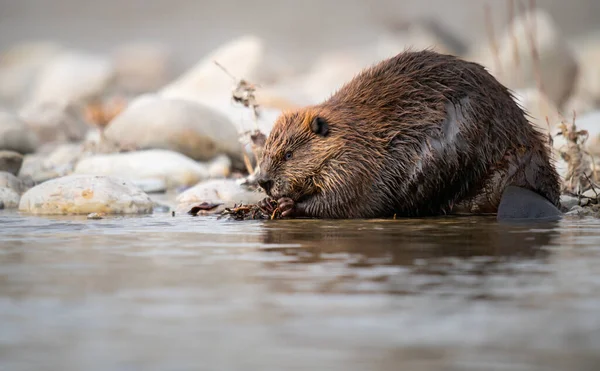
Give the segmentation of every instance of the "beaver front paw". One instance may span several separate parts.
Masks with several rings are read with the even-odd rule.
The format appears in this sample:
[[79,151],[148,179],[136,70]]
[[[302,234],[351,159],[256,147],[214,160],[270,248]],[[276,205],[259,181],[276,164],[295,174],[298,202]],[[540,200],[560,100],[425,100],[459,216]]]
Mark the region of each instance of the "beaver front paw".
[[278,207],[282,217],[289,217],[294,216],[296,210],[295,209],[295,203],[291,198],[283,197],[285,198],[281,198],[277,201]]
[[259,201],[258,205],[261,210],[266,213],[271,214],[274,212],[277,206],[277,202],[270,197],[267,197]]

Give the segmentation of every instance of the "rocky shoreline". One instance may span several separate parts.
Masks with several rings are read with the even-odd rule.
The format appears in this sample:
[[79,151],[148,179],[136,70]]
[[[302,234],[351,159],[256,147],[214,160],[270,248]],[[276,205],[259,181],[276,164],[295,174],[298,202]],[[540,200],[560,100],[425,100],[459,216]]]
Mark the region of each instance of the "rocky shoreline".
[[264,196],[251,180],[262,137],[267,136],[277,116],[286,109],[319,102],[328,96],[362,68],[410,47],[418,49],[429,47],[481,63],[514,92],[516,100],[527,110],[534,125],[547,133],[554,149],[558,169],[564,180],[562,203],[569,216],[600,216],[598,178],[595,159],[600,153],[600,30],[584,39],[566,40],[549,15],[542,10],[533,9],[515,19],[506,29],[490,33],[487,43],[468,46],[431,24],[420,24],[407,30],[388,30],[375,45],[327,52],[306,71],[296,71],[288,67],[284,56],[270,50],[262,39],[250,34],[233,40],[216,49],[179,77],[169,75],[170,55],[162,45],[122,45],[114,55],[98,55],[52,43],[33,42],[18,44],[0,53],[0,207],[35,214],[93,214],[97,217],[113,214],[137,214],[161,211],[182,214],[199,205],[214,205],[199,214],[221,213],[243,205],[254,204]]

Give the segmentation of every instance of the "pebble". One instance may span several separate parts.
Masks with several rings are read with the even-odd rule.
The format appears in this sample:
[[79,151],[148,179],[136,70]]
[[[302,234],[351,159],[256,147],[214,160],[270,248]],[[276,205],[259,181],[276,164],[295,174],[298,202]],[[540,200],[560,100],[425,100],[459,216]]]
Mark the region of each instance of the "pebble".
[[62,104],[83,103],[90,99],[99,97],[104,93],[114,78],[114,68],[109,58],[97,55],[72,51],[68,51],[59,54],[50,60],[41,71],[39,77],[33,86],[30,102],[38,104],[49,102],[54,102]]
[[87,219],[94,220],[99,220],[103,219],[106,215],[105,213],[91,213],[87,215]]
[[24,154],[26,154],[34,152],[38,146],[38,140],[36,136],[25,124],[20,118],[13,114],[4,111],[0,111],[0,150],[8,150]]
[[26,190],[27,186],[23,181],[16,177],[12,174],[7,172],[0,172],[0,203],[4,206],[1,208],[10,209],[17,208],[22,194]]
[[204,161],[212,159],[219,154],[225,154],[241,159],[241,146],[238,139],[239,135],[233,123],[225,116],[211,108],[196,102],[177,99],[167,99],[152,95],[145,95],[133,101],[122,113],[112,120],[104,133],[108,140],[128,146],[133,145],[141,149],[167,149],[179,152],[195,160]]
[[23,155],[14,151],[10,151],[0,150],[0,172],[7,172],[16,175],[18,174],[23,162]]
[[145,193],[128,181],[114,177],[104,176],[72,175],[47,181],[34,187],[23,194],[19,204],[19,211],[35,214],[52,215],[83,214],[87,215],[91,213],[118,214],[143,214],[152,212],[152,201]]
[[0,209],[13,209],[18,207],[21,196],[13,190],[9,188],[0,187]]
[[126,179],[131,182],[152,181],[156,185],[157,178],[162,180],[168,190],[183,186],[192,186],[209,177],[209,173],[207,165],[195,161],[179,153],[167,150],[156,149],[121,153],[93,155],[82,159],[77,163],[74,169],[74,174],[105,175],[117,176]]
[[195,206],[204,202],[211,204],[220,204],[221,206],[214,211],[216,212],[221,211],[225,207],[230,207],[236,204],[254,204],[260,201],[266,196],[264,193],[251,191],[240,185],[238,180],[230,179],[213,179],[201,183],[189,189],[182,193],[176,198],[177,206],[177,212],[185,213]]
[[19,173],[19,177],[30,177],[33,181],[37,183],[63,176],[70,174],[73,170],[75,165],[83,153],[83,149],[82,145],[75,143],[65,143],[57,146],[54,150],[47,154],[39,153],[26,155]]

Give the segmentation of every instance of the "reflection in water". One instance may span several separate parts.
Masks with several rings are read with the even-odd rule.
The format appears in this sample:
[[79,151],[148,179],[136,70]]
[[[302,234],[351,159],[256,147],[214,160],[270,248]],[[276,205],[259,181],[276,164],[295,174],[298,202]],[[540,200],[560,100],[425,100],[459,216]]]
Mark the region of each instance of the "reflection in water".
[[264,221],[230,222],[207,218],[176,217],[161,214],[145,217],[115,217],[93,222],[80,217],[36,218],[4,212],[0,218],[0,369],[103,370],[280,370],[284,369],[373,370],[451,370],[594,370],[600,359],[600,318],[597,314],[600,307],[600,225],[594,220],[526,225],[502,225],[488,218],[449,218],[361,221]]

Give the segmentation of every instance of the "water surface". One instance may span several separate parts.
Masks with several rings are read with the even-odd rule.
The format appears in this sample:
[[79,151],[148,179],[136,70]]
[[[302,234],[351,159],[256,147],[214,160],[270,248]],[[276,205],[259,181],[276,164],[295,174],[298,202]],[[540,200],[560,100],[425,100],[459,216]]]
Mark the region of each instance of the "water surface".
[[400,370],[597,370],[600,363],[600,226],[599,220],[564,220],[555,224],[501,225],[492,218],[450,218],[362,221],[231,221],[160,214],[143,217],[113,217],[102,220],[88,220],[83,217],[33,217],[0,210],[0,370]]

